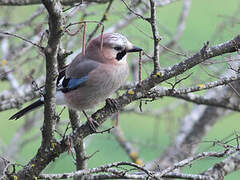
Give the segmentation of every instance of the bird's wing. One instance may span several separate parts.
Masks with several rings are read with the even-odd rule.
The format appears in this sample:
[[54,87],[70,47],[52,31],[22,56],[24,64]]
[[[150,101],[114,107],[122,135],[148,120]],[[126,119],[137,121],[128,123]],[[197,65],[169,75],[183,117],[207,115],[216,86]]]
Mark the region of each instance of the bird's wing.
[[88,74],[97,68],[100,64],[99,62],[89,59],[76,58],[69,66],[66,70],[66,73],[64,78],[62,82],[62,87],[61,91],[65,93],[80,87],[83,87],[88,78]]

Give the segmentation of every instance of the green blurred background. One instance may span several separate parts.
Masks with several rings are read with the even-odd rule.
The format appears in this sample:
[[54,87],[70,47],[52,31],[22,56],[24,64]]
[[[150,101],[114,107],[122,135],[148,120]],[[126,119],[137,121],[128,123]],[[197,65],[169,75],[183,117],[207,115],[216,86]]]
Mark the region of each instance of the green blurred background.
[[[240,5],[239,0],[193,0],[183,35],[178,43],[184,50],[188,54],[198,51],[203,45],[203,43],[209,40],[211,45],[226,41],[231,39],[239,33],[240,25],[240,14],[236,17],[237,23],[231,22],[230,17],[236,12]],[[140,157],[146,162],[153,160],[161,154],[167,147],[178,130],[180,120],[191,110],[192,104],[188,103],[176,107],[173,112],[167,112],[160,115],[157,119],[148,116],[124,113],[120,114],[120,126],[124,132],[128,140],[131,141],[139,152]],[[98,153],[88,160],[88,167],[94,167],[108,163],[118,161],[130,161],[129,159],[111,134],[98,135],[90,136],[86,138],[86,150],[88,155],[98,150]],[[183,1],[179,1],[157,9],[158,22],[160,34],[163,38],[162,43],[169,41],[169,37],[162,27],[167,28],[170,33],[174,34],[176,29],[178,19],[182,9]],[[240,122],[238,113],[233,112],[226,116],[221,118],[212,128],[205,138],[205,140],[220,140],[231,134],[235,131],[239,131]],[[147,53],[151,49],[153,44],[149,38],[143,35],[136,27],[145,32],[150,33],[150,26],[142,20],[136,20],[120,32],[128,37],[135,44],[143,48]],[[23,119],[16,121],[8,121],[8,118],[18,110],[14,109],[0,113],[1,124],[0,129],[0,136],[3,143],[8,144],[15,132],[23,123]],[[76,170],[73,164],[72,156],[64,153],[61,157],[51,164],[48,167],[44,172],[52,173],[69,172]],[[41,142],[40,135],[40,127],[33,130],[30,134],[25,134],[23,138],[27,138],[34,134],[39,133],[39,138],[33,142],[25,146],[16,162],[24,165],[36,152]],[[193,163],[191,167],[185,167],[183,172],[196,173],[200,173],[222,159],[208,158],[197,162]],[[121,2],[115,1],[112,8],[113,14],[109,15],[105,25],[106,29],[121,18],[121,14],[125,13],[126,9]],[[143,109],[160,109],[179,102],[171,98],[162,98],[152,103],[148,103],[147,105],[143,105]],[[27,18],[36,8],[36,6],[28,6],[26,7],[16,7],[14,13],[22,15],[13,17],[12,22],[20,22]],[[167,67],[185,58],[165,55],[160,58],[161,67]],[[99,20],[103,11],[107,5],[95,5],[89,8],[89,11],[99,11],[99,14],[90,17],[87,19]],[[212,147],[212,143],[201,143],[198,152],[205,151],[221,150],[221,147]],[[194,68],[191,72],[198,72],[199,82],[212,79],[204,75],[202,70],[198,68]],[[227,180],[237,180],[240,176],[240,172],[238,171],[224,178]],[[8,89],[8,84],[5,82],[0,82],[0,90]],[[219,25],[223,22],[227,23],[220,33],[215,33],[219,30]],[[104,128],[111,126],[110,119],[104,124]],[[144,69],[150,70],[153,66],[145,64]],[[189,80],[184,83],[187,85],[195,84]],[[94,25],[89,25],[88,29],[90,33]],[[219,68],[225,69],[226,64],[221,64]],[[74,47],[73,51],[81,47],[79,44]],[[63,119],[67,118],[67,111],[64,112]],[[133,54],[130,58],[136,58]],[[7,9],[12,7],[3,7]],[[1,11],[0,15],[4,15]]]

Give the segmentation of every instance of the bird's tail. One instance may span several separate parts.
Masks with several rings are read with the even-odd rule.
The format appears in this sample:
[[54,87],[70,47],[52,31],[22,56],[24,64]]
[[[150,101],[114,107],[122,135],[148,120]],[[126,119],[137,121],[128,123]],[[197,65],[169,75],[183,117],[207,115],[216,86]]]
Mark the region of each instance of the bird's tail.
[[28,113],[37,108],[42,106],[44,103],[44,101],[40,99],[36,101],[25,108],[21,110],[9,118],[9,120],[16,120],[23,116],[27,113]]

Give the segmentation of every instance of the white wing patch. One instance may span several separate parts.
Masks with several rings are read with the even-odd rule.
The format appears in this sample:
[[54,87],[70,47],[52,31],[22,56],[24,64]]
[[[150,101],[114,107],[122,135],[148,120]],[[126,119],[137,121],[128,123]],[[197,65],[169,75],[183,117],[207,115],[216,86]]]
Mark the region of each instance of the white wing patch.
[[62,83],[64,79],[65,76],[63,76],[59,81],[57,85],[57,87],[62,87]]

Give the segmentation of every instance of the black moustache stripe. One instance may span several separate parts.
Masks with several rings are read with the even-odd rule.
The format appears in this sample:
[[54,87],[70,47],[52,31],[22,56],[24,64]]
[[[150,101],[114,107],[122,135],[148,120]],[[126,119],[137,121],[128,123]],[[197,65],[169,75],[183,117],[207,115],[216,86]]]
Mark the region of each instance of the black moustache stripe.
[[126,51],[125,50],[118,53],[117,54],[116,58],[119,62],[126,54]]

